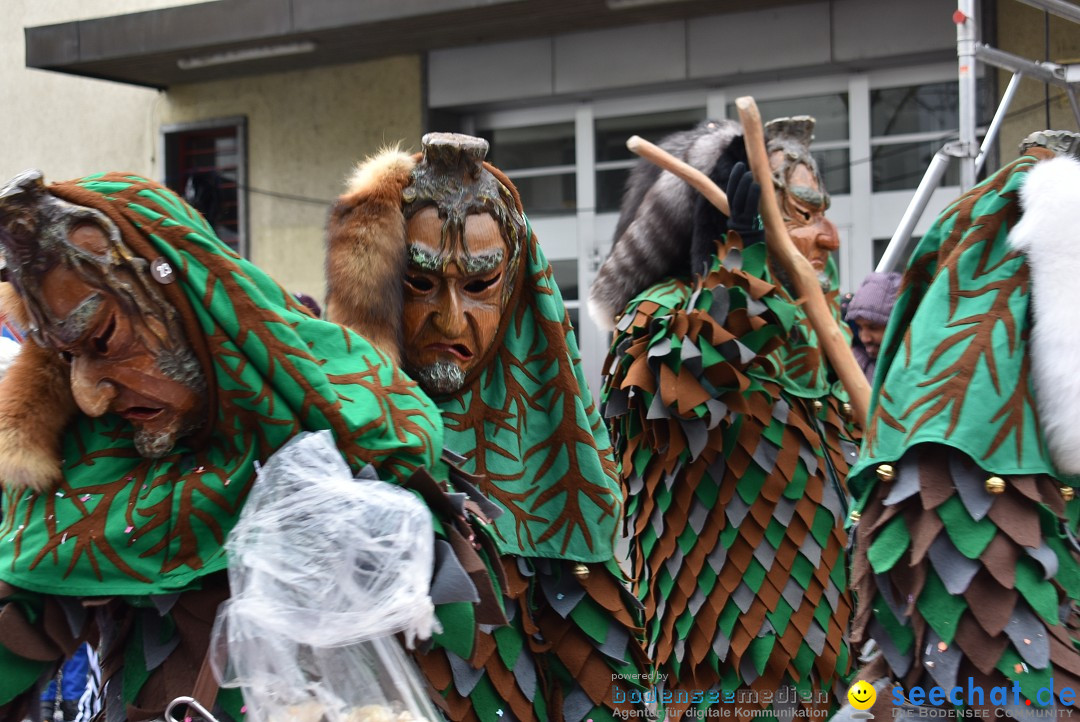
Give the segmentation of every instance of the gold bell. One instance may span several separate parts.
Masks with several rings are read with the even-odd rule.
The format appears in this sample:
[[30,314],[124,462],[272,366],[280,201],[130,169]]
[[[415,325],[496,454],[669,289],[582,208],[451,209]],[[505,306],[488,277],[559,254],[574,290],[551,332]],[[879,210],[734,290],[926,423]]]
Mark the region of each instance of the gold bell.
[[858,510],[854,510],[850,513],[849,518],[851,522],[856,523],[861,519],[861,514]]
[[847,420],[852,421],[854,414],[854,410],[851,404],[845,401],[842,405],[842,410],[843,414]]
[[985,480],[985,488],[988,493],[998,495],[1004,493],[1006,486],[1005,482],[1001,477],[993,476]]
[[823,403],[819,400],[815,399],[813,402],[813,407],[816,413],[820,413],[824,407]]
[[588,578],[590,573],[589,568],[583,563],[577,563],[574,568],[574,573],[579,579],[584,580]]
[[892,482],[895,478],[895,471],[893,466],[889,464],[881,464],[876,467],[876,473],[879,479],[884,482]]
[[1074,499],[1075,495],[1075,491],[1072,487],[1068,486],[1061,486],[1060,491],[1062,498],[1066,501],[1070,501]]

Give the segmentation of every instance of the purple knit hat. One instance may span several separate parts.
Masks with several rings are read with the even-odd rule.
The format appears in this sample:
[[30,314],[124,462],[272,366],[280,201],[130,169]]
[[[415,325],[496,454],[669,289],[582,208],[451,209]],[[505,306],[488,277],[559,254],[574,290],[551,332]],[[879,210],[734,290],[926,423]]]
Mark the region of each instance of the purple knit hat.
[[872,272],[866,276],[849,304],[845,320],[851,322],[862,320],[877,325],[885,326],[900,290],[901,274],[893,272],[884,273]]

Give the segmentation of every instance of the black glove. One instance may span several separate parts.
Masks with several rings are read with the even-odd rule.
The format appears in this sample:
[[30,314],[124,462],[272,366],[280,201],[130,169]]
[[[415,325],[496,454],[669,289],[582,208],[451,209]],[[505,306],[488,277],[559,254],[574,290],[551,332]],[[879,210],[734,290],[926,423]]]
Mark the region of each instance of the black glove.
[[737,232],[741,237],[745,246],[762,241],[765,235],[759,213],[761,187],[754,179],[746,164],[740,161],[733,168],[728,180],[726,190],[731,214],[728,221],[728,230]]

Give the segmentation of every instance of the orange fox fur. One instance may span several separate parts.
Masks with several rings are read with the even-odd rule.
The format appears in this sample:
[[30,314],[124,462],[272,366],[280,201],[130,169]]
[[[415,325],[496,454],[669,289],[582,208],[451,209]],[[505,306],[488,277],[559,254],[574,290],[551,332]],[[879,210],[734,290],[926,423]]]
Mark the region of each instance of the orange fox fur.
[[330,214],[327,230],[327,319],[354,329],[399,363],[401,359],[401,327],[403,300],[403,279],[406,268],[405,221],[402,212],[402,191],[410,182],[410,174],[415,165],[414,157],[395,149],[387,149],[361,163],[349,180],[346,193],[339,197]]
[[[77,411],[70,387],[69,369],[56,353],[38,346],[32,339],[27,338],[9,370],[0,383],[0,481],[10,488],[27,487],[42,493],[53,489],[61,476],[60,440],[62,431]],[[10,284],[0,284],[0,312],[10,316],[24,328],[28,324],[25,309]]]

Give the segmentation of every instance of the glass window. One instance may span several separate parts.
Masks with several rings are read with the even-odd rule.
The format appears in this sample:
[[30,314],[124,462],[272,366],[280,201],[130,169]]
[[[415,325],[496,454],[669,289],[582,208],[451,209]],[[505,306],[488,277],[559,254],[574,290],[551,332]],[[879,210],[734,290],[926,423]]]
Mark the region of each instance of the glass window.
[[531,215],[560,214],[576,211],[575,139],[573,122],[481,130],[477,134],[489,141],[490,147],[488,160],[502,170],[514,183],[518,189],[527,213]]
[[522,176],[512,173],[506,173],[518,190],[526,213],[531,216],[554,215],[573,213],[576,209],[576,176],[573,172],[550,175]]
[[[846,92],[826,95],[756,101],[763,122],[778,118],[806,115],[812,116],[815,120],[814,140],[819,142],[844,141],[849,140],[849,123],[848,96]],[[738,113],[734,103],[729,103],[727,109],[728,118],[738,119]]]
[[578,289],[578,259],[569,259],[567,260],[554,260],[549,262],[553,270],[555,281],[558,286],[564,301],[568,302],[578,300],[579,296]]
[[[566,306],[567,314],[570,320],[571,326],[576,331],[579,327],[580,308],[578,303],[573,304],[567,303]],[[579,345],[580,343],[580,339],[578,339]]]
[[[871,151],[872,159],[872,187],[875,192],[913,189],[917,187],[928,167],[935,153],[942,148],[943,140],[928,141],[874,146]],[[960,172],[959,163],[949,162],[941,185],[952,186],[960,185]]]
[[658,113],[597,119],[595,123],[595,137],[596,159],[599,162],[628,159],[636,160],[636,156],[626,148],[626,140],[635,134],[654,143],[674,132],[690,129],[706,118],[704,107],[691,109]]
[[846,148],[839,148],[822,151],[813,151],[812,154],[823,177],[826,190],[832,195],[851,193],[849,168],[850,162],[850,151]]
[[[871,136],[876,137],[899,134],[948,131],[955,130],[958,125],[959,97],[958,83],[953,81],[916,86],[909,86],[872,90],[870,94],[871,108]],[[986,124],[992,116],[994,108],[988,82],[981,80],[977,83],[977,123]]]
[[500,169],[520,170],[542,168],[552,166],[573,165],[575,161],[575,147],[574,126],[572,122],[509,128],[499,128],[480,131],[479,135],[489,141],[490,147],[488,159]]
[[873,266],[876,268],[878,264],[881,260],[887,248],[891,238],[876,238],[872,240]]
[[596,173],[596,206],[598,212],[613,212],[619,210],[622,195],[630,170],[637,163],[637,157],[625,147],[627,139],[635,134],[654,143],[677,131],[689,130],[706,118],[705,109],[701,107],[667,112],[605,118],[598,119],[595,123]]
[[[959,89],[956,81],[877,89],[870,92],[873,191],[906,190],[916,188],[934,154],[949,140],[956,137],[959,121]],[[978,81],[976,120],[979,125],[986,125],[993,116],[994,104],[988,80]],[[959,185],[959,163],[950,163],[943,185]],[[887,144],[880,140],[896,135],[917,136],[910,142]]]
[[578,277],[578,259],[573,259],[550,261],[556,283],[564,301],[572,326],[576,329],[578,325],[580,307]]
[[956,83],[936,83],[932,85],[882,89],[871,91],[871,135],[876,136],[955,129],[957,125],[958,88]]
[[596,203],[598,212],[617,212],[620,208],[622,196],[629,176],[630,167],[605,170],[598,170],[596,174]]
[[243,253],[244,237],[242,162],[243,129],[238,123],[211,127],[196,127],[164,133],[166,185],[176,192],[205,217],[220,239],[237,251]]
[[[873,266],[875,269],[883,257],[892,238],[875,238],[873,241]],[[913,235],[910,240],[911,248],[915,247],[921,239],[921,236]]]

